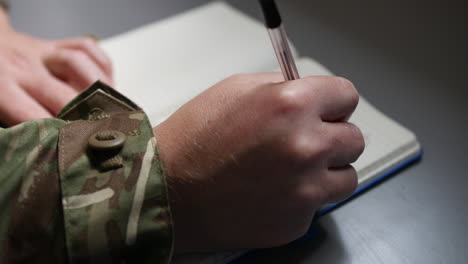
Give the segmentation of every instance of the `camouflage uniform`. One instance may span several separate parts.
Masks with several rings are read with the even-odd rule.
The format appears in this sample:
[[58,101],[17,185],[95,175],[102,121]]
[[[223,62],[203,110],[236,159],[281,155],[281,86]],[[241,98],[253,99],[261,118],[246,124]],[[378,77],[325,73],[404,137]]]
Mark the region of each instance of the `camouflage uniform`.
[[82,93],[63,109],[58,119],[45,119],[32,121],[7,129],[0,128],[0,233],[0,263],[169,263],[172,252],[173,234],[166,185],[153,131],[147,117],[139,107],[109,87],[99,82]]

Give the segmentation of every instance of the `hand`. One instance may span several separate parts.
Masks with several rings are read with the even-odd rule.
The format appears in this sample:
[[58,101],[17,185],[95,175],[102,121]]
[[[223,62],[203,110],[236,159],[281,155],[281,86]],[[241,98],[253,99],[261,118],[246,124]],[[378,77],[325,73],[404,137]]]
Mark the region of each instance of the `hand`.
[[363,136],[358,128],[347,121],[357,105],[359,97],[352,83],[342,78],[332,77],[311,77],[289,82],[281,82],[282,74],[264,74],[240,75],[226,79],[203,93],[185,105],[155,129],[168,183],[170,202],[174,218],[176,251],[183,251],[270,247],[284,244],[300,237],[307,231],[316,209],[327,203],[336,202],[346,198],[354,191],[357,185],[356,171],[349,165],[359,157],[364,148]]
[[22,34],[3,24],[0,28],[0,123],[10,126],[29,120],[54,116],[80,91],[99,79],[110,84],[112,83],[112,72],[110,60],[91,38],[83,38],[55,41],[42,40]]

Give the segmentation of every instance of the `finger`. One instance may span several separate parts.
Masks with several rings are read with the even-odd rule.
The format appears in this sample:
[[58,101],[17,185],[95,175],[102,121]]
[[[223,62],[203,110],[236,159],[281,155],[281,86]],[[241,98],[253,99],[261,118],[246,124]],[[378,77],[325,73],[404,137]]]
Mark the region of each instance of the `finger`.
[[56,42],[57,47],[61,48],[72,49],[84,52],[86,54],[93,60],[110,79],[112,79],[112,75],[113,73],[111,60],[108,56],[97,44],[95,40],[89,37],[85,37],[81,38],[61,40]]
[[75,89],[47,73],[44,73],[45,76],[39,81],[35,83],[31,83],[25,86],[25,89],[31,97],[38,101],[41,105],[48,109],[52,114],[56,116],[66,104],[72,100],[78,93]]
[[0,97],[0,121],[7,126],[12,126],[27,121],[42,118],[47,118],[52,117],[51,113],[41,105],[22,89],[19,85],[12,81],[3,79],[0,79],[0,90],[2,95]]
[[338,123],[323,123],[324,134],[329,145],[330,153],[328,157],[328,167],[340,167],[345,166],[356,161],[364,150],[365,146],[364,138],[359,128],[352,123],[344,122]]
[[111,83],[109,78],[104,73],[87,55],[80,51],[63,49],[61,50],[56,50],[45,59],[45,64],[47,68],[52,74],[65,82],[70,84],[76,89],[80,91],[85,89],[98,80],[100,80],[109,84]]
[[319,114],[323,121],[332,122],[347,120],[357,107],[359,100],[359,95],[352,83],[346,79],[340,77],[320,76],[313,77],[307,77],[302,80],[308,82],[312,95],[319,108]]
[[345,166],[345,167],[329,169],[327,173],[323,177],[321,183],[322,188],[325,192],[324,197],[324,204],[330,203],[334,203],[339,202],[351,196],[356,189],[358,185],[358,178],[356,170],[351,166]]

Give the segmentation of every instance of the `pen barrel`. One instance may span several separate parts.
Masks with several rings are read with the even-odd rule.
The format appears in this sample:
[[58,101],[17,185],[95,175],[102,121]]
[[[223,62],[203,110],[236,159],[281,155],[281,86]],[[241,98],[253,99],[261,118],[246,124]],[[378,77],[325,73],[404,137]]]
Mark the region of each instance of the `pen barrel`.
[[286,81],[291,80],[299,79],[300,77],[289,45],[288,38],[283,25],[280,25],[278,28],[270,29],[268,31],[274,50],[278,60],[285,79]]

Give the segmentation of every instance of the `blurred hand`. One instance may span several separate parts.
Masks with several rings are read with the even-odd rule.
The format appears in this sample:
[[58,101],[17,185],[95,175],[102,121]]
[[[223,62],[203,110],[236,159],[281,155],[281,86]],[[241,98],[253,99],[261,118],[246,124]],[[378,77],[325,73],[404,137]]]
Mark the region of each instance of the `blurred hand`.
[[54,41],[49,41],[36,38],[19,33],[8,27],[0,27],[0,122],[9,126],[29,120],[55,116],[61,109],[67,103],[81,91],[99,79],[112,85],[112,72],[110,60],[91,38],[82,38]]
[[269,247],[285,244],[300,237],[307,231],[316,209],[325,204],[346,199],[357,187],[357,173],[350,164],[359,157],[364,148],[363,136],[358,128],[347,121],[357,105],[359,97],[352,83],[342,78],[332,77],[311,77],[283,83],[281,74],[265,74],[239,75],[227,79],[209,89],[185,105],[155,129],[161,156],[167,177],[170,200],[174,220],[176,252],[221,249]]

